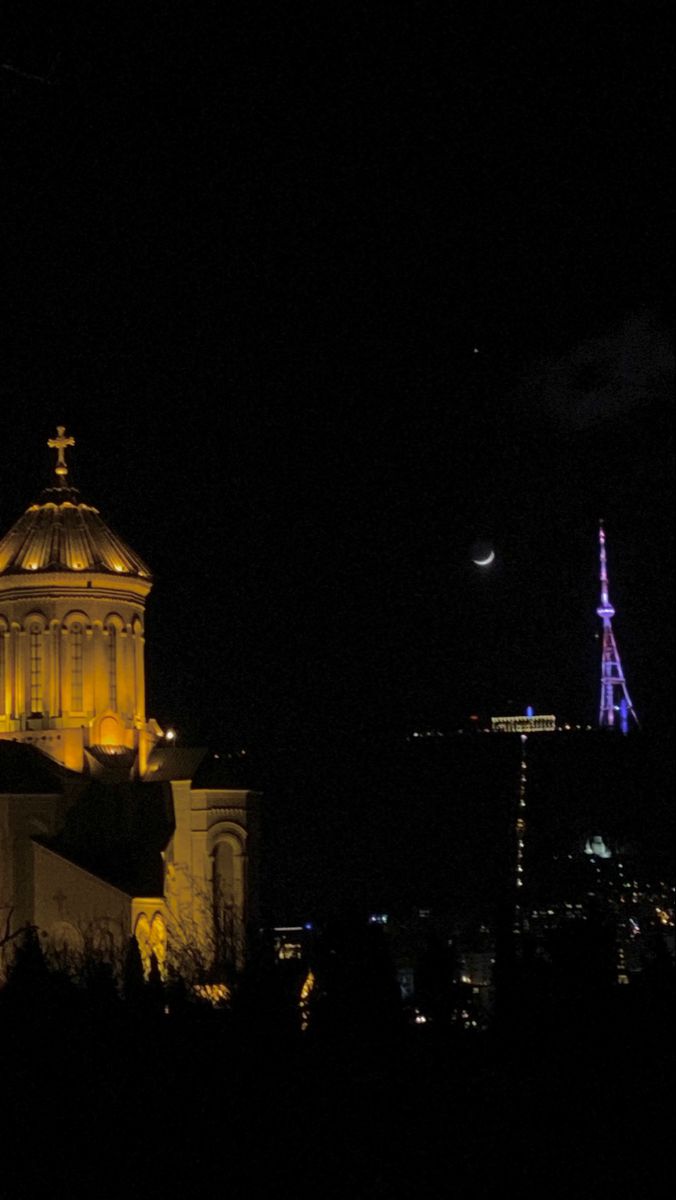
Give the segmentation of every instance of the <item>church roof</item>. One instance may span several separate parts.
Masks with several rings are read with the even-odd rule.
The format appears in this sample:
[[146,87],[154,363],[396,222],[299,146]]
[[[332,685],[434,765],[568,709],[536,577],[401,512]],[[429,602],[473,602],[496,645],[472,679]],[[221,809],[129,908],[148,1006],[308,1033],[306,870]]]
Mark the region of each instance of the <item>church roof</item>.
[[74,439],[64,437],[64,427],[59,427],[57,439],[50,439],[49,445],[58,450],[59,457],[55,471],[55,485],[44,490],[38,503],[32,504],[0,540],[0,576],[39,572],[71,572],[92,571],[150,579],[150,570],[143,561],[102,519],[97,509],[81,501],[78,490],[69,485],[63,449],[74,444]]
[[64,780],[73,777],[74,773],[53,760],[34,746],[10,740],[0,739],[0,794],[52,795],[61,793]]
[[154,782],[186,780],[192,780],[207,752],[206,747],[156,746],[149,756],[145,779]]
[[145,780],[155,782],[190,780],[192,789],[217,790],[226,789],[251,790],[251,764],[235,755],[209,752],[206,747],[160,746],[155,747],[149,757]]
[[79,572],[85,570],[150,578],[149,568],[102,519],[97,509],[80,502],[74,489],[56,489],[49,489],[50,499],[30,506],[0,541],[0,575],[41,572],[66,571]]
[[174,831],[173,805],[170,790],[164,784],[131,782],[113,785],[93,779],[80,794],[76,802],[69,810],[62,831],[54,839],[34,838],[70,861],[130,895],[161,895],[163,891],[163,868],[162,855]]

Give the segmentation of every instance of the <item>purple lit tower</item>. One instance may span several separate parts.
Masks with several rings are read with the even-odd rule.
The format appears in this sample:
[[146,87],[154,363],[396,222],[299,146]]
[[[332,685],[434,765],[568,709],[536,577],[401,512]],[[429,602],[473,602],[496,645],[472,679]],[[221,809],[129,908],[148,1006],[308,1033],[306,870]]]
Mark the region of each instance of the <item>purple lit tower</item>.
[[[612,618],[616,613],[609,599],[605,541],[605,531],[601,520],[599,530],[601,601],[596,611],[603,623],[601,677],[601,689],[599,723],[600,728],[614,728],[618,722],[623,733],[627,733],[629,713],[639,727],[638,718],[629,696],[612,627]],[[614,703],[619,692],[619,703]]]

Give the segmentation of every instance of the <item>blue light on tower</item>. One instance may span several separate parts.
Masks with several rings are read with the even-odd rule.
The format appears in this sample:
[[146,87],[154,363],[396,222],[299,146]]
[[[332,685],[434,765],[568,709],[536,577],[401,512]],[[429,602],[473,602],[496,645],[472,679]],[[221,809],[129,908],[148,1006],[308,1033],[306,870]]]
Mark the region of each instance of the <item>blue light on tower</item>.
[[625,735],[628,731],[628,707],[626,698],[622,695],[620,702],[619,710],[620,712],[620,724],[621,732]]

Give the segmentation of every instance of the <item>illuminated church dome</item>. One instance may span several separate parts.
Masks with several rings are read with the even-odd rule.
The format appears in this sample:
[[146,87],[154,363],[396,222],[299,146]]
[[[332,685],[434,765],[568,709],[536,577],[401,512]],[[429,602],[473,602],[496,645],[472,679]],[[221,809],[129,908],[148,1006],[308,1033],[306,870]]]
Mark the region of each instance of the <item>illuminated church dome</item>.
[[[150,572],[140,558],[104,523],[96,509],[75,499],[58,499],[45,501],[44,494],[40,502],[31,506],[0,541],[0,576],[29,571],[75,571],[90,570],[119,573],[149,578]],[[77,494],[69,490],[69,497]]]
[[30,743],[72,769],[99,771],[102,765],[94,752],[97,747],[115,748],[121,761],[131,751],[136,770],[142,773],[160,730],[145,714],[145,602],[153,584],[149,570],[140,557],[106,525],[95,508],[81,502],[78,492],[70,486],[64,451],[75,442],[61,426],[49,446],[57,451],[56,480],[0,540],[0,738]]
[[65,447],[74,443],[74,439],[65,437],[63,427],[59,427],[58,436],[48,443],[59,451],[56,485],[44,491],[38,503],[31,505],[0,541],[0,576],[27,572],[82,571],[108,572],[145,578],[151,577],[147,566],[102,520],[97,509],[81,502],[77,490],[68,485],[64,454]]

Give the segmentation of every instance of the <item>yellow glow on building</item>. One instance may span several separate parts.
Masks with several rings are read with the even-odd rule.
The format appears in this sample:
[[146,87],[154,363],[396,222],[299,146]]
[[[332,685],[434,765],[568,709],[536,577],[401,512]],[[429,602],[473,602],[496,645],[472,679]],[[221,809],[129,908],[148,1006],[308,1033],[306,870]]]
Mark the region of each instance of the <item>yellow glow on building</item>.
[[530,734],[531,733],[556,731],[556,719],[553,714],[531,716],[491,716],[491,728],[493,732],[504,732]]
[[[252,863],[257,853],[257,795],[246,788],[232,788],[225,780],[208,787],[192,786],[203,751],[177,749],[177,733],[147,717],[145,703],[145,605],[153,584],[149,569],[69,484],[65,450],[74,443],[61,426],[49,445],[59,452],[54,482],[0,540],[0,739],[28,745],[85,778],[83,789],[76,778],[66,778],[62,796],[26,796],[20,810],[11,794],[0,798],[0,897],[20,924],[32,924],[62,940],[66,929],[76,937],[96,919],[124,949],[130,936],[135,935],[147,978],[154,958],[164,979],[169,962],[190,982],[241,969],[245,960],[247,922],[255,911]],[[49,840],[63,831],[67,803],[77,806],[90,778],[125,784],[132,776],[140,799],[144,780],[158,779],[170,789],[171,818],[164,843],[155,847],[157,895],[127,893],[74,859],[33,843],[31,834],[39,829]],[[199,984],[210,1003],[223,1003],[231,995],[225,983]],[[128,882],[129,888],[150,886],[146,876]]]
[[277,955],[279,960],[299,960],[302,956],[302,947],[301,943],[294,943],[286,942],[280,945]]
[[147,719],[145,709],[145,604],[153,582],[143,561],[104,523],[96,509],[80,501],[77,492],[68,485],[65,449],[74,443],[60,426],[58,436],[49,442],[58,452],[55,485],[47,490],[41,503],[33,504],[0,541],[0,738],[32,743],[70,769],[84,771],[86,748],[99,745],[123,747],[138,753],[138,770],[142,775],[149,753],[160,734],[155,722]]
[[[161,912],[155,912],[150,918],[143,910],[136,918],[134,933],[139,949],[146,979],[149,977],[151,966],[151,956],[154,954],[162,978],[166,979],[167,967],[167,930],[165,918]],[[135,907],[145,906],[143,900],[136,898]]]
[[221,982],[222,983],[194,984],[192,990],[195,996],[210,1003],[214,1007],[219,1007],[229,1002],[231,998],[231,990],[225,983]]
[[301,1031],[306,1031],[309,1025],[311,998],[316,986],[316,980],[313,972],[310,968],[302,986],[299,999],[299,1005],[301,1021]]

